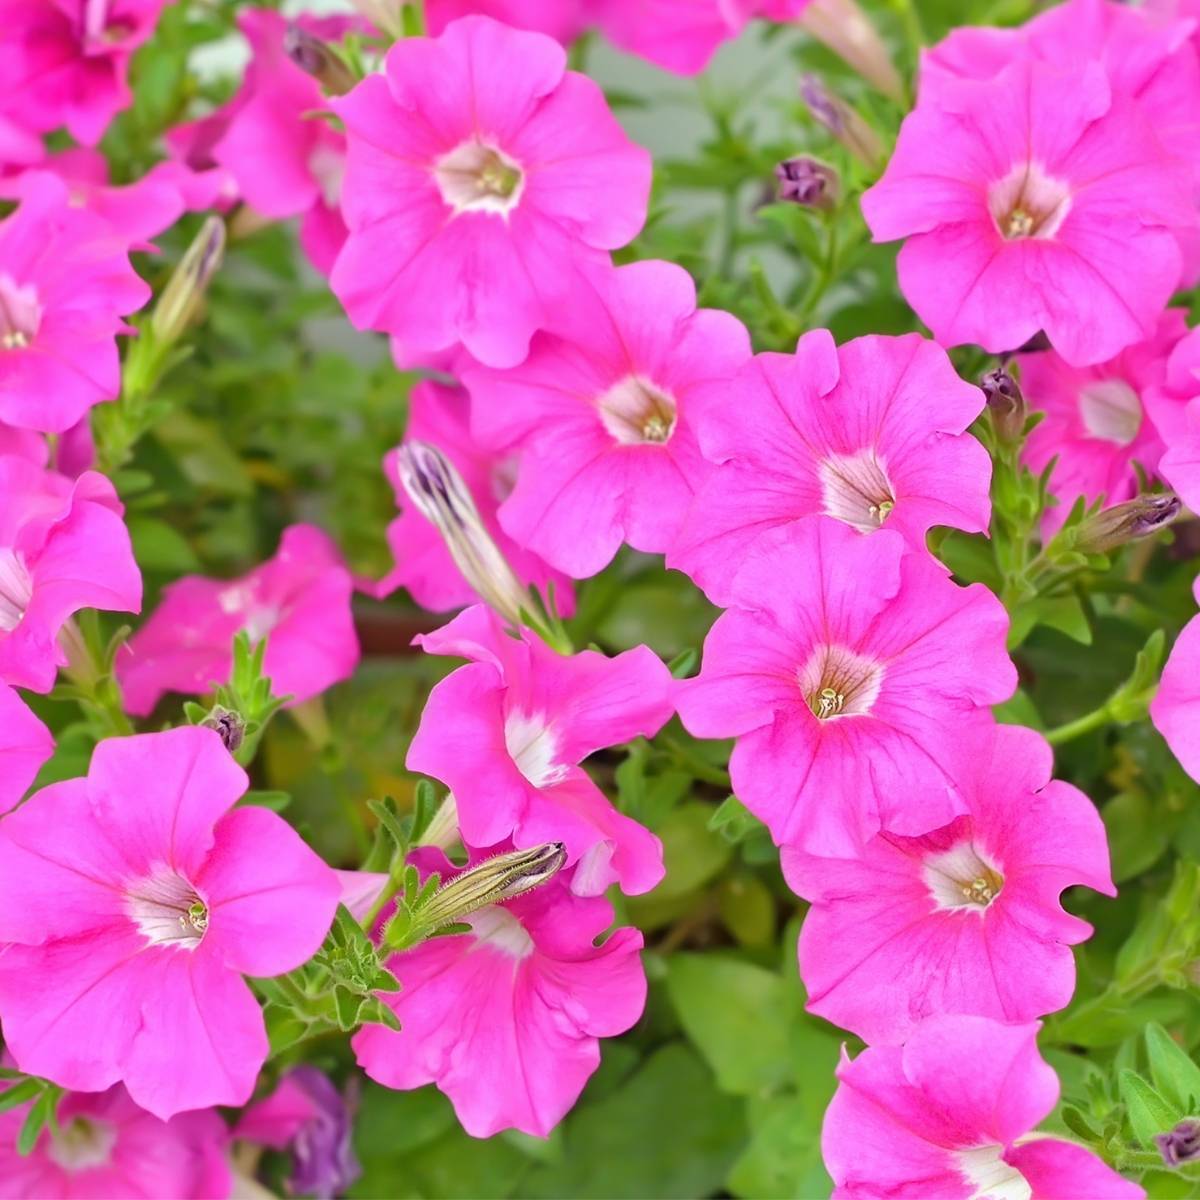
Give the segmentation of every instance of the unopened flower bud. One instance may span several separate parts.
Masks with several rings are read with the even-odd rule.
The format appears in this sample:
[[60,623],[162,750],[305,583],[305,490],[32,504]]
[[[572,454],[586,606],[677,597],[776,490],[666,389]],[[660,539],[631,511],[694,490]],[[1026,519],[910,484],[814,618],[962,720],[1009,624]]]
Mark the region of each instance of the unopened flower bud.
[[566,862],[566,849],[562,843],[556,842],[493,856],[470,870],[464,872],[439,889],[430,902],[420,911],[418,919],[422,927],[433,930],[455,922],[486,906],[514,899],[531,891],[550,880]]
[[408,6],[409,0],[350,0],[356,10],[378,30],[393,37],[400,37],[403,32],[403,9]]
[[1076,534],[1076,548],[1084,553],[1105,553],[1124,544],[1151,536],[1171,523],[1181,511],[1182,503],[1173,492],[1140,495],[1127,502],[1105,509],[1083,521]]
[[1024,435],[1027,412],[1022,392],[1015,380],[1004,367],[998,367],[983,376],[980,384],[994,428],[1002,441],[1011,444],[1019,443]]
[[867,166],[876,168],[884,157],[884,146],[878,134],[853,108],[829,90],[816,74],[801,75],[799,86],[801,96],[814,119],[824,126],[847,150]]
[[483,524],[475,503],[462,477],[440,450],[425,442],[411,441],[400,447],[398,454],[398,474],[407,494],[418,509],[437,529],[446,543],[457,567],[473,589],[489,606],[515,626],[522,625],[529,602],[528,595]]
[[801,155],[786,160],[778,164],[775,170],[779,200],[793,202],[803,206],[831,210],[836,206],[840,191],[840,181],[837,171],[830,165],[810,156]]
[[284,50],[294,64],[317,80],[326,94],[332,96],[342,95],[350,91],[357,82],[352,72],[329,44],[292,22],[288,27],[284,40]]
[[904,85],[885,43],[874,26],[854,0],[811,0],[797,21],[812,37],[821,42],[878,90],[900,104],[905,100]]
[[1200,1158],[1200,1120],[1188,1118],[1177,1123],[1170,1132],[1156,1135],[1154,1140],[1159,1149],[1165,1164],[1169,1167],[1176,1168],[1186,1163],[1193,1162]]
[[240,713],[216,705],[200,724],[204,727],[211,729],[217,733],[226,749],[232,754],[236,753],[243,744],[246,726],[245,720]]
[[219,218],[211,215],[204,222],[160,296],[151,319],[151,330],[159,343],[169,344],[177,340],[194,320],[203,302],[205,293],[223,259],[226,237],[225,223]]

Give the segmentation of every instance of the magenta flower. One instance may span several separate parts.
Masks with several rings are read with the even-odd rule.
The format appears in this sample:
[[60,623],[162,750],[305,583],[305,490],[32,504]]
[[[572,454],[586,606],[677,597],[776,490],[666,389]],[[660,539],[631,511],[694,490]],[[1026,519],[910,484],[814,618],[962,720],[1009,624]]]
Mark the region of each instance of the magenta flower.
[[1135,102],[1114,92],[1100,64],[1064,71],[1022,58],[987,82],[944,83],[905,119],[894,155],[882,179],[863,196],[863,211],[876,241],[907,239],[897,262],[904,295],[943,345],[975,342],[994,353],[1016,349],[1042,330],[1067,362],[1081,366],[1110,359],[1125,347],[1152,337],[1158,317],[1181,278],[1182,258],[1175,230],[1197,228],[1190,170],[1166,152]]
[[5,113],[31,128],[44,133],[64,125],[73,138],[85,145],[95,145],[116,113],[132,104],[132,95],[127,83],[129,62],[135,50],[149,38],[166,0],[0,0],[0,77],[6,82]]
[[[568,615],[574,606],[570,579],[547,566],[536,554],[522,548],[503,531],[495,514],[512,490],[517,474],[516,455],[487,450],[469,430],[470,401],[465,391],[425,380],[411,391],[405,442],[422,441],[438,447],[458,470],[471,494],[484,525],[521,582],[536,586],[544,595],[552,582],[557,611]],[[384,459],[384,471],[395,492],[401,515],[389,525],[387,537],[396,565],[371,591],[383,597],[404,586],[419,606],[437,612],[460,608],[480,600],[458,569],[440,533],[410,500],[399,477],[398,449]]]
[[403,38],[387,53],[386,74],[369,77],[346,96],[330,102],[347,127],[349,152],[342,207],[351,234],[332,271],[331,284],[355,325],[396,334],[410,355],[446,349],[460,340],[479,361],[504,368],[524,359],[531,335],[574,296],[574,266],[599,260],[637,235],[645,218],[650,180],[650,156],[626,138],[595,83],[567,69],[564,49],[545,35],[516,31],[485,17],[468,17],[452,23],[439,38]]
[[844,523],[817,515],[766,533],[757,540],[730,588],[732,607],[716,621],[706,640],[701,675],[678,685],[678,712],[689,731],[702,738],[738,738],[729,764],[735,793],[768,827],[777,843],[832,857],[854,855],[878,831],[917,837],[967,812],[953,784],[970,726],[989,721],[985,708],[1012,695],[1017,675],[1004,647],[1009,618],[997,599],[980,584],[959,588],[930,556],[907,552],[901,536],[886,529],[866,538]]
[[[401,981],[402,991],[383,997],[403,1023],[398,1033],[380,1025],[365,1025],[352,1039],[358,1062],[371,1078],[388,1087],[405,1090],[432,1082],[451,1099],[460,1122],[470,1135],[483,1138],[510,1127],[544,1138],[571,1108],[600,1061],[598,1038],[622,1034],[637,1021],[645,1004],[646,982],[640,959],[641,932],[619,927],[598,946],[596,941],[613,923],[613,908],[603,897],[582,898],[563,875],[506,904],[483,907],[463,919],[472,926],[470,934],[435,938],[388,960],[387,966]],[[458,873],[441,855],[428,854],[428,863],[445,881]]]
[[104,219],[70,206],[68,190],[61,180],[37,171],[22,182],[22,201],[15,213],[0,223],[0,420],[7,424],[60,433],[79,421],[95,403],[114,398],[120,390],[120,367],[116,336],[129,330],[121,318],[144,305],[151,291],[130,266],[126,244]]
[[720,465],[704,484],[667,559],[668,565],[688,573],[716,604],[727,601],[732,578],[757,535],[812,514],[825,513],[866,534],[884,527],[900,532],[911,547],[923,551],[928,528],[945,524],[972,532],[986,532],[990,517],[990,459],[985,449],[965,431],[981,410],[985,399],[980,389],[959,379],[943,350],[917,335],[857,338],[838,349],[825,329],[804,335],[794,355],[760,354],[739,374],[724,403],[703,409],[695,422],[702,451]]
[[189,575],[167,586],[157,609],[132,637],[116,668],[129,713],[146,716],[164,693],[202,694],[230,678],[233,636],[244,630],[254,643],[269,638],[264,665],[276,695],[289,695],[295,704],[311,698],[351,675],[360,656],[351,610],[353,581],[332,541],[320,530],[306,524],[285,529],[276,556],[239,579],[224,581]]
[[12,688],[0,683],[0,813],[6,812],[17,804],[33,781],[39,769],[53,754],[55,743],[48,729],[29,709]]
[[9,943],[0,955],[0,1012],[7,1046],[21,1069],[76,1090],[97,1091],[122,1081],[137,1104],[165,1120],[178,1112],[216,1104],[241,1105],[248,1100],[269,1048],[260,1007],[242,975],[269,977],[293,970],[320,948],[341,892],[337,878],[280,817],[262,807],[234,807],[248,780],[211,729],[187,727],[103,742],[96,748],[87,777],[45,787],[0,824],[0,941]]
[[228,1130],[215,1110],[182,1113],[164,1121],[136,1106],[120,1084],[98,1093],[69,1093],[59,1103],[57,1128],[45,1125],[31,1153],[18,1154],[16,1140],[29,1109],[28,1103],[0,1113],[0,1195],[18,1200],[52,1196],[64,1200],[115,1200],[122,1197],[170,1197],[174,1200],[209,1200],[230,1195],[233,1181],[228,1161]]
[[[1187,773],[1194,779],[1200,781],[1200,616],[1196,616],[1184,627],[1171,650],[1163,669],[1160,684],[1149,708],[1151,720]],[[1193,593],[1200,604],[1200,577],[1193,584]]]
[[1140,1200],[1145,1191],[1119,1175],[1083,1146],[1031,1131],[1054,1108],[1060,1090],[1056,1074],[1037,1053],[1037,1023],[1004,1025],[982,1017],[955,1015],[927,1018],[903,1047],[871,1046],[852,1061],[844,1057],[837,1073],[840,1084],[826,1114],[822,1134],[824,1162],[835,1183],[834,1200],[872,1200],[880,1196],[969,1200],[975,1197],[1021,1197],[1030,1200]]
[[1165,382],[1168,356],[1187,331],[1184,311],[1170,308],[1161,316],[1153,338],[1125,349],[1111,361],[1087,367],[1073,367],[1053,350],[1019,355],[1022,391],[1030,407],[1046,414],[1027,439],[1024,457],[1030,468],[1040,473],[1055,459],[1050,488],[1059,501],[1047,516],[1055,528],[1065,519],[1077,497],[1082,496],[1090,503],[1103,495],[1109,505],[1132,498],[1139,490],[1135,462],[1152,476],[1164,449],[1158,430],[1147,414],[1147,397]]
[[1192,330],[1176,344],[1167,361],[1165,377],[1159,385],[1148,389],[1146,403],[1150,417],[1166,444],[1166,449],[1158,464],[1158,472],[1177,493],[1193,512],[1200,512],[1200,331]]
[[464,379],[472,396],[472,424],[486,444],[521,455],[515,490],[500,508],[500,523],[513,539],[569,575],[582,578],[602,570],[625,540],[637,550],[661,554],[670,548],[698,484],[711,467],[701,454],[695,430],[701,412],[724,413],[734,375],[750,358],[749,337],[740,322],[727,312],[696,308],[695,285],[685,270],[668,262],[648,261],[592,273],[554,323],[534,339],[527,360],[512,371],[464,370]]
[[547,35],[567,46],[585,29],[584,0],[428,0],[426,7],[426,23],[431,34],[441,34],[454,20],[474,14],[481,14],[518,29],[535,31]]
[[126,612],[139,612],[142,595],[141,579],[114,489],[105,477],[88,471],[74,481],[40,468],[25,458],[0,457],[0,681],[44,693],[52,688],[58,668],[68,660],[57,640],[61,629],[75,612],[87,608]]
[[957,778],[968,813],[919,838],[880,833],[854,858],[822,859],[785,846],[781,861],[790,886],[812,903],[800,934],[800,968],[812,1011],[872,1043],[904,1041],[924,1017],[945,1013],[969,1013],[1005,1021],[1027,1021],[1065,1007],[1074,990],[1075,970],[1070,946],[1091,936],[1090,925],[1064,912],[1058,900],[1064,888],[1081,884],[1114,896],[1104,825],[1089,798],[1069,784],[1052,780],[1052,755],[1046,740],[1030,729],[1000,725],[989,731]]
[[407,768],[440,779],[454,792],[463,839],[473,846],[493,845],[511,837],[518,849],[563,841],[571,863],[579,863],[571,884],[581,894],[598,894],[615,880],[630,895],[650,891],[663,876],[661,844],[653,834],[617,810],[578,764],[597,750],[656,733],[672,714],[669,671],[645,645],[610,658],[589,650],[564,658],[527,631],[511,638],[496,615],[478,605],[462,613],[442,629],[416,639],[429,653],[459,656],[471,661],[434,686],[407,755]]

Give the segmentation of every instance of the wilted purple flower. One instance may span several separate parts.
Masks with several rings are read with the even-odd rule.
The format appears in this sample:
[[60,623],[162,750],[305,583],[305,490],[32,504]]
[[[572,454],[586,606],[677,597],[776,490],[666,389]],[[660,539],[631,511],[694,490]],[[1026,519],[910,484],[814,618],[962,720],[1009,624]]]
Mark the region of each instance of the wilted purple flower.
[[778,198],[783,201],[789,201],[808,207],[831,209],[835,206],[840,189],[839,176],[833,167],[813,157],[801,155],[790,158],[777,165],[775,172],[778,183]]
[[1023,438],[1027,412],[1022,392],[1016,381],[1002,365],[982,376],[980,385],[985,396],[988,409],[997,432],[1003,441],[1015,444]]

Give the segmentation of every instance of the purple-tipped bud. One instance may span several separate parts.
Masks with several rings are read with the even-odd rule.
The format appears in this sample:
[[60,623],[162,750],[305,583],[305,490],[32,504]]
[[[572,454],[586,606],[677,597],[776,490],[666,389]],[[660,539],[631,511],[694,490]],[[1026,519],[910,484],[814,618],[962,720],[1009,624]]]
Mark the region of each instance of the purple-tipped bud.
[[212,216],[206,219],[161,293],[150,321],[153,334],[164,345],[175,342],[198,317],[202,308],[206,292],[223,259],[226,242],[226,226],[220,218]]
[[789,201],[803,206],[830,210],[835,207],[840,193],[840,181],[837,171],[830,165],[810,156],[801,155],[785,160],[777,165],[775,172],[778,183],[778,198],[782,201]]
[[1165,1164],[1169,1167],[1175,1168],[1200,1159],[1200,1120],[1189,1118],[1179,1122],[1170,1132],[1156,1135],[1154,1140],[1159,1149]]
[[852,154],[865,164],[873,168],[878,166],[884,157],[884,146],[878,134],[853,108],[829,90],[819,76],[809,73],[801,76],[799,83],[800,95],[815,120],[822,125]]
[[1017,383],[1004,367],[998,367],[983,376],[980,383],[991,419],[998,436],[1004,443],[1017,444],[1023,439],[1027,412],[1023,396]]
[[213,708],[202,722],[202,726],[216,731],[226,749],[232,754],[236,753],[243,744],[246,726],[245,721],[241,714],[218,705]]
[[324,41],[309,33],[294,22],[288,25],[284,41],[284,50],[293,63],[308,74],[316,78],[327,95],[336,96],[348,93],[357,82],[352,72],[332,48]]
[[1106,553],[1124,544],[1151,536],[1174,521],[1182,509],[1182,503],[1173,492],[1140,495],[1127,502],[1110,507],[1086,519],[1079,527],[1076,537],[1076,548],[1085,553]]
[[799,24],[812,36],[825,45],[880,91],[899,103],[905,102],[904,85],[883,39],[855,0],[811,0],[799,17]]

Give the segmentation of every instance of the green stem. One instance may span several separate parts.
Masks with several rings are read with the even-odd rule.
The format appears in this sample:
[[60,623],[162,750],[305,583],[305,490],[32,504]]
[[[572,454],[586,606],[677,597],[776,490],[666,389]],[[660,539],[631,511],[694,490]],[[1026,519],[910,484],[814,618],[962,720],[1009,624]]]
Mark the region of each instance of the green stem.
[[1104,705],[1074,720],[1046,732],[1045,737],[1053,745],[1059,745],[1084,735],[1109,723],[1111,719],[1108,701]]

